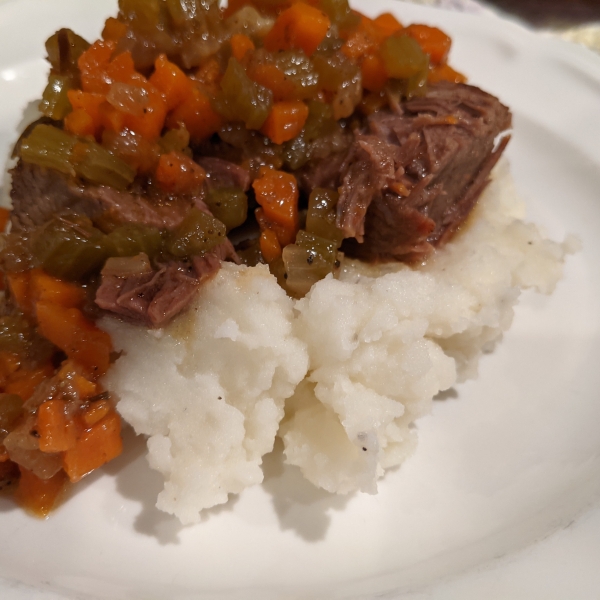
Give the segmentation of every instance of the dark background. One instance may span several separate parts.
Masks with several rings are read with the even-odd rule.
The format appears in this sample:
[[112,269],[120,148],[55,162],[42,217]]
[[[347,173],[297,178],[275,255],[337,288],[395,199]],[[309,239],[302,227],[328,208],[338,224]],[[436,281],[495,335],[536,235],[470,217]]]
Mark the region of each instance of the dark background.
[[594,21],[600,21],[600,0],[484,0],[487,4],[514,15],[537,27],[561,27],[579,25]]

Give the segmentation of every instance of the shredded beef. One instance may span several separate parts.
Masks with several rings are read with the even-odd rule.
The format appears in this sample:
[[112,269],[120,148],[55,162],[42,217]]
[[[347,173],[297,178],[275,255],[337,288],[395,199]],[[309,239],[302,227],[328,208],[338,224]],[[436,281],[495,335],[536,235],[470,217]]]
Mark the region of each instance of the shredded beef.
[[227,259],[240,262],[230,242],[226,240],[207,254],[193,257],[190,261],[170,261],[147,273],[119,276],[101,273],[101,284],[97,291],[95,300],[97,305],[104,310],[116,314],[129,321],[152,327],[161,327],[187,307],[200,285],[216,274],[220,268],[222,261]]
[[475,87],[459,84],[441,83],[431,86],[425,96],[402,103],[397,110],[380,111],[370,116],[364,131],[358,132],[341,168],[338,180],[340,195],[337,210],[337,223],[347,237],[342,248],[348,255],[368,260],[407,260],[420,258],[430,253],[435,246],[445,242],[467,218],[488,180],[489,173],[507,144],[508,135],[498,142],[497,138],[511,126],[510,111],[494,97]]

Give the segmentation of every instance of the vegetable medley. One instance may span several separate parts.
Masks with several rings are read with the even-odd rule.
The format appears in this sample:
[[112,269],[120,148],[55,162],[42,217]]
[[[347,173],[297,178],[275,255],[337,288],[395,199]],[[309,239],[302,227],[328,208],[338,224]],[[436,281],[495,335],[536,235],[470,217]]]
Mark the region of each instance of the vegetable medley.
[[[44,516],[58,500],[67,482],[74,482],[121,453],[120,420],[109,392],[98,382],[114,358],[109,336],[93,323],[100,311],[93,301],[100,273],[109,260],[134,258],[157,262],[203,255],[223,242],[229,233],[247,238],[236,248],[241,259],[249,263],[266,262],[289,294],[298,297],[339,266],[338,252],[344,235],[335,225],[336,189],[315,188],[307,199],[301,192],[297,173],[313,160],[344,149],[350,133],[364,116],[424,91],[428,82],[465,80],[446,63],[451,39],[437,28],[421,25],[404,26],[389,12],[373,20],[350,9],[346,0],[231,0],[226,10],[210,0],[119,0],[119,16],[107,20],[100,40],[90,44],[69,29],[60,30],[45,43],[51,70],[40,106],[43,117],[26,131],[15,150],[21,162],[50,169],[81,185],[107,186],[121,193],[133,190],[164,204],[182,198],[200,198],[209,210],[192,209],[177,227],[105,221],[93,222],[85,215],[59,215],[33,230],[4,233],[0,260],[6,293],[0,320],[0,486],[12,488],[22,506]],[[198,159],[225,145],[232,158],[250,174],[252,187],[207,186],[207,173]]]

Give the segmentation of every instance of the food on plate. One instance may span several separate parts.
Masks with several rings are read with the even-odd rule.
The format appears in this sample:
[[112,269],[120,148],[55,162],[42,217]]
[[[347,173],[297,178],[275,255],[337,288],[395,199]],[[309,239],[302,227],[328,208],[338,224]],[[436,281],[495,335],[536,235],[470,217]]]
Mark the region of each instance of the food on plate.
[[481,195],[509,139],[511,113],[497,98],[471,85],[447,63],[451,39],[436,27],[402,24],[389,12],[372,19],[351,10],[346,0],[306,2],[234,0],[223,10],[216,1],[120,0],[118,16],[106,20],[101,39],[91,44],[68,29],[60,30],[45,43],[51,68],[37,118],[28,124],[14,148],[9,229],[4,233],[0,260],[5,286],[0,327],[0,487],[12,487],[22,506],[46,515],[67,486],[121,454],[121,417],[148,440],[149,463],[166,478],[157,506],[188,524],[199,520],[201,511],[262,480],[261,461],[280,435],[287,462],[298,466],[310,481],[332,492],[376,491],[377,478],[408,455],[415,444],[414,420],[430,409],[433,395],[476,373],[478,356],[508,329],[519,290],[530,286],[549,293],[560,277],[562,263],[571,246],[547,241],[533,225],[524,223],[507,174],[497,168],[494,183]]

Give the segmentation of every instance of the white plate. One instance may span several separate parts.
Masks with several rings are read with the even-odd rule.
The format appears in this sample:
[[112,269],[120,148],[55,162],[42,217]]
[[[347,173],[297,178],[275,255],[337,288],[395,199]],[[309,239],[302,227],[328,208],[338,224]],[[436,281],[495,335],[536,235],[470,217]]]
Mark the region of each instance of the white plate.
[[[600,585],[600,404],[597,400],[600,378],[600,327],[598,306],[600,279],[600,59],[583,49],[532,34],[505,21],[444,12],[382,0],[357,4],[369,15],[391,9],[405,22],[417,21],[440,25],[455,38],[451,63],[469,75],[471,81],[495,93],[515,111],[515,135],[508,152],[520,192],[527,198],[530,215],[560,239],[568,231],[580,235],[584,250],[568,260],[565,278],[552,298],[524,295],[514,326],[496,352],[482,360],[480,377],[435,404],[433,415],[419,422],[420,443],[415,455],[382,482],[377,496],[332,497],[302,482],[297,472],[270,456],[266,462],[266,481],[218,510],[208,511],[201,525],[185,529],[152,506],[161,482],[143,461],[143,445],[133,440],[126,454],[79,486],[78,492],[47,521],[32,520],[6,500],[0,501],[0,596],[4,598],[203,599],[430,598],[538,599],[596,598]],[[42,60],[44,39],[60,26],[70,26],[88,38],[98,37],[103,17],[114,11],[112,2],[69,0],[11,0],[0,5],[0,149],[6,153],[23,106],[41,93],[47,68]]]

